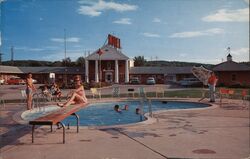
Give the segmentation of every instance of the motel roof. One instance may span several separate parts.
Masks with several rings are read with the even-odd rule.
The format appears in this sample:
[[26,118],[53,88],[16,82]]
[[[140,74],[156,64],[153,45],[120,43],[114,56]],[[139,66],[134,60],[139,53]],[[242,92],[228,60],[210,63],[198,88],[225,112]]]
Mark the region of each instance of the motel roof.
[[213,68],[213,71],[250,71],[250,67],[242,63],[238,63],[233,61],[225,61],[227,62],[223,62],[217,65]]
[[18,67],[12,66],[8,66],[0,65],[0,73],[17,73],[15,74],[23,73]]
[[84,72],[83,68],[79,67],[24,67],[6,66],[0,65],[0,73],[15,73],[19,74],[32,72],[30,73],[51,73],[68,74],[80,74],[84,73]]
[[164,74],[165,70],[165,68],[163,67],[131,67],[129,71],[130,74]]
[[191,67],[131,67],[130,69],[130,73],[133,74],[166,74],[164,75],[169,74],[192,74],[191,69],[193,68]]
[[[122,53],[120,49],[114,48],[114,47],[107,44],[100,48],[103,52],[103,53],[100,58],[102,59],[100,60],[127,60],[130,58],[128,57]],[[99,60],[99,55],[97,53],[99,49],[97,50],[88,56],[87,55],[86,60]]]

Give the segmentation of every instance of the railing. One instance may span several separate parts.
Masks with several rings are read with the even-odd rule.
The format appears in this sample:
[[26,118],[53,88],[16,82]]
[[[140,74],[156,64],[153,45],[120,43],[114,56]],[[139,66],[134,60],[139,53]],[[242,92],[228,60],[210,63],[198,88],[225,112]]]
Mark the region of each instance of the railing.
[[145,103],[146,103],[148,107],[147,106],[149,115],[152,119],[153,115],[152,108],[152,100],[146,97],[147,98],[143,97],[140,99],[140,111],[141,109],[140,114],[140,119],[143,120],[144,111],[144,107]]
[[32,97],[32,108],[39,108],[36,110],[41,111],[45,111],[45,107],[42,106],[42,102],[43,103],[47,101],[47,99],[44,95],[43,93],[34,93]]
[[152,119],[153,116],[152,109],[152,103],[151,99],[146,100],[148,101],[148,109],[149,115]]

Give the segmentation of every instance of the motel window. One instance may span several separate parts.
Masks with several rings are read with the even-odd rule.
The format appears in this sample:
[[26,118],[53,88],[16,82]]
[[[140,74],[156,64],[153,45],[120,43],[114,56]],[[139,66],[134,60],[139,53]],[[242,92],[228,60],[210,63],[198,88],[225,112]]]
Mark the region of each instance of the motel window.
[[232,74],[231,79],[232,81],[236,81],[236,74]]

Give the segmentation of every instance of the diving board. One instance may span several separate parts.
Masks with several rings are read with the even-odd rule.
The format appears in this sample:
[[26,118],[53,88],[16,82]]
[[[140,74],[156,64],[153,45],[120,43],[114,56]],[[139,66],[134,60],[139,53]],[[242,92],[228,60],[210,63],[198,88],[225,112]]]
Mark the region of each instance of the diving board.
[[57,111],[51,113],[42,117],[40,117],[34,120],[30,121],[29,122],[30,125],[32,125],[32,143],[34,143],[34,134],[35,126],[38,125],[50,125],[51,127],[51,133],[52,131],[52,126],[55,125],[61,125],[63,129],[63,143],[65,143],[65,125],[62,121],[66,118],[71,115],[75,116],[77,121],[77,134],[79,131],[79,116],[75,113],[78,111],[82,108],[86,107],[89,104],[85,103],[84,104],[80,104],[72,105],[65,107],[62,108]]

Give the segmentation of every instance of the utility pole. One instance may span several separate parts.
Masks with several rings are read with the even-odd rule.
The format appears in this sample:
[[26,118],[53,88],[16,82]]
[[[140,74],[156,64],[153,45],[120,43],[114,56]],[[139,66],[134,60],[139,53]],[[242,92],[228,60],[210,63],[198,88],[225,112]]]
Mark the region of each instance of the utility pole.
[[14,48],[15,47],[11,46],[11,64],[13,67],[14,63]]
[[4,55],[4,54],[0,52],[0,66],[2,63],[2,55]]
[[65,66],[66,68],[66,29],[64,29],[64,54]]
[[66,63],[66,56],[67,58],[66,53],[66,29],[64,29],[64,64],[65,68],[64,77],[65,82],[64,80],[66,88],[68,86],[67,83],[67,76],[66,72],[68,71],[66,67],[67,66]]

